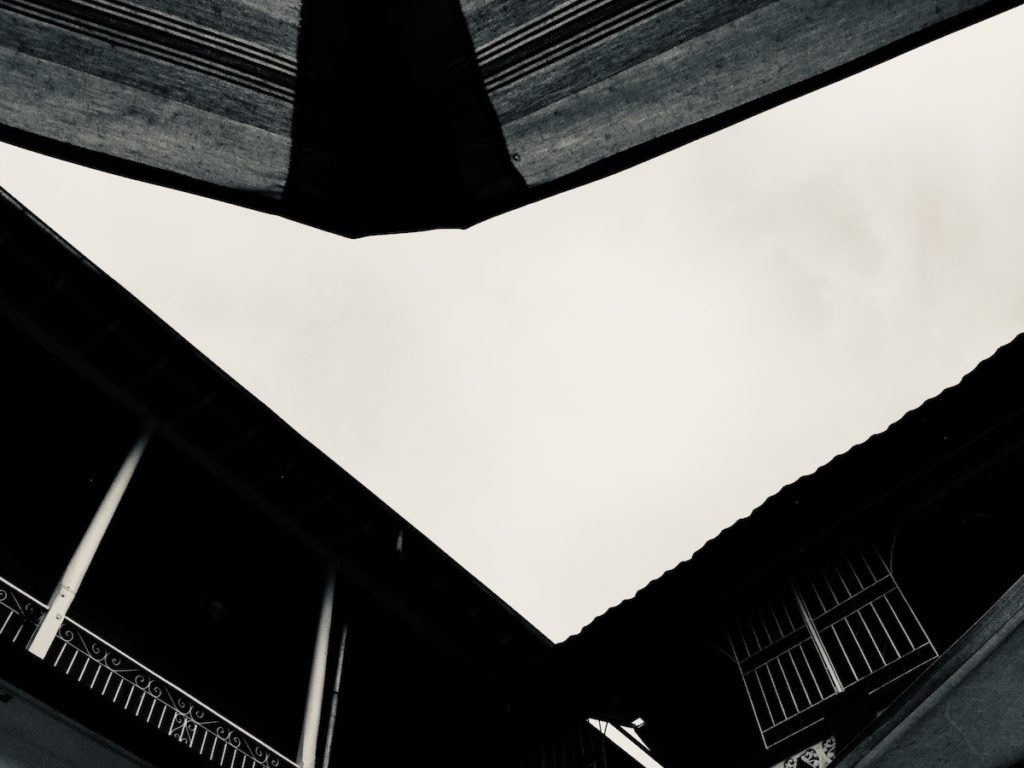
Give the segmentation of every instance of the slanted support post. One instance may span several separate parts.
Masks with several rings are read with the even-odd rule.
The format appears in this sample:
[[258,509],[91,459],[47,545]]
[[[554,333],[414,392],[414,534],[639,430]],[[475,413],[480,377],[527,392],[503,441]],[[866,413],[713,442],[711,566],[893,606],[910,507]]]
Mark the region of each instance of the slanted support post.
[[322,768],[329,768],[333,741],[337,718],[338,702],[348,639],[349,624],[346,622],[342,624],[338,647],[334,680],[332,689],[323,759]]
[[136,469],[152,433],[147,429],[137,440],[122,463],[62,575],[60,581],[49,602],[48,608],[42,617],[33,635],[28,647],[29,652],[40,658],[45,658],[62,624],[100,545]]
[[325,584],[319,622],[314,645],[305,713],[299,747],[298,762],[301,768],[316,768],[316,758],[321,720],[323,715],[324,694],[327,676],[328,649],[334,602],[336,575],[335,569],[330,567]]
[[812,641],[824,665],[830,681],[836,693],[844,692],[844,687],[815,624],[799,590],[793,585],[792,591],[803,619],[810,635]]

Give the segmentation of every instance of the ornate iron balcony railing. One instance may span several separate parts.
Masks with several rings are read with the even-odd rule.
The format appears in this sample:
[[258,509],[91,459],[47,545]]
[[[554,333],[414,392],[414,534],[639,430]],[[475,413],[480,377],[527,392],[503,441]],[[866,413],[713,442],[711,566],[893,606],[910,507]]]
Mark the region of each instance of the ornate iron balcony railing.
[[[226,768],[297,768],[297,764],[198,700],[69,618],[65,619],[45,660],[57,670],[120,707],[127,715],[143,721],[217,765]],[[0,636],[24,648],[47,606],[0,577]]]
[[738,665],[766,748],[771,748],[821,720],[821,705],[849,688],[864,685],[871,694],[936,658],[934,647],[892,575],[890,565],[872,542],[864,542],[858,547],[836,555],[825,564],[796,575],[792,582],[753,596],[727,632],[731,653]]
[[22,647],[26,646],[46,607],[44,603],[37,600],[0,577],[0,637],[8,640]]

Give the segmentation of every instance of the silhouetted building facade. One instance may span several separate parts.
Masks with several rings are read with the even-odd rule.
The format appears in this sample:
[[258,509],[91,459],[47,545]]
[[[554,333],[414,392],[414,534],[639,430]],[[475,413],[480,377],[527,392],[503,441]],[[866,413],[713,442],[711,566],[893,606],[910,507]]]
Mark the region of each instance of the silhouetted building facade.
[[779,492],[684,562],[561,644],[554,645],[432,543],[333,463],[18,204],[0,192],[0,327],[4,510],[0,535],[0,763],[6,766],[200,766],[325,768],[427,764],[521,768],[630,768],[637,763],[587,723],[588,717],[618,730],[668,768],[703,764],[739,768],[1008,766],[1024,760],[1024,591],[1019,482],[1024,466],[1024,336],[1006,346],[962,381],[872,438]]
[[1017,643],[1024,645],[1024,630],[1018,631],[1024,558],[1018,545],[1024,531],[1019,499],[1019,482],[1024,472],[1024,337],[1018,337],[954,386],[817,471],[789,485],[672,570],[556,648],[558,666],[590,715],[623,725],[643,723],[634,731],[665,766],[720,765],[737,768],[852,766],[1011,765],[1023,759],[1024,667],[1012,664]]
[[580,716],[551,701],[536,670],[552,645],[521,617],[8,196],[0,193],[0,348],[3,364],[0,402],[5,448],[0,477],[4,490],[0,561],[0,761],[10,768],[60,766],[360,766],[439,765],[590,768],[636,765]]

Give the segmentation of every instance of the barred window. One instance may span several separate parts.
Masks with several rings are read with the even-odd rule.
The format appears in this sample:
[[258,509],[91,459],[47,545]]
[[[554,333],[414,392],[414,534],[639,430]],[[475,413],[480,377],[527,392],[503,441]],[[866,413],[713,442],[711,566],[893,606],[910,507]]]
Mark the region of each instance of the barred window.
[[821,721],[821,704],[854,686],[865,686],[870,694],[934,658],[937,652],[892,575],[890,566],[874,543],[865,543],[826,563],[798,574],[786,586],[752,597],[728,632],[730,647],[740,670],[766,749]]

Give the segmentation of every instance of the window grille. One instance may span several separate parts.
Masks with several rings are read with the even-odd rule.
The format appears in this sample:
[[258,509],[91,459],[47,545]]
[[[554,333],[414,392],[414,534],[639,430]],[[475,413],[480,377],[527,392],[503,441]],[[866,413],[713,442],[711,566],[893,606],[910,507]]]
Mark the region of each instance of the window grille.
[[732,653],[737,663],[766,749],[821,721],[821,704],[853,686],[865,686],[869,694],[934,658],[937,652],[892,576],[891,569],[874,544],[868,542],[820,566],[803,572],[784,588],[751,598],[728,633]]

